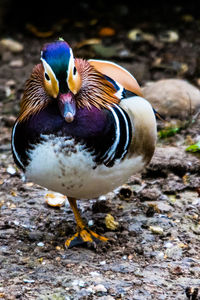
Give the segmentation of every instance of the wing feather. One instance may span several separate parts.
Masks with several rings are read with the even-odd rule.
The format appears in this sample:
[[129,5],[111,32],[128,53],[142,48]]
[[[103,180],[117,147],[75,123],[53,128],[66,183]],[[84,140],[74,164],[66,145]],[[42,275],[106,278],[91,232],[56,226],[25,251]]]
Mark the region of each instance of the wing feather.
[[96,69],[100,72],[110,77],[117,82],[122,85],[125,89],[134,93],[139,96],[143,96],[142,95],[141,89],[137,81],[127,70],[120,66],[112,62],[101,60],[89,60],[88,62]]

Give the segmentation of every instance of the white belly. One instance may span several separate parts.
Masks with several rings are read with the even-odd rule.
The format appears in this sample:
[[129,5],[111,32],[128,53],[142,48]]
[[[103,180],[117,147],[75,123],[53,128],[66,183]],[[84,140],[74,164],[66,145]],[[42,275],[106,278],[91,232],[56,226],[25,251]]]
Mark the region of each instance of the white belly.
[[55,138],[49,137],[45,137],[45,140],[34,149],[29,152],[30,162],[25,173],[28,179],[38,184],[47,188],[71,197],[79,198],[90,198],[97,197],[110,191],[126,182],[131,175],[142,170],[144,166],[142,156],[127,158],[120,162],[120,161],[115,162],[114,167],[107,167],[104,165],[96,165],[92,158],[91,153],[83,149],[82,145],[78,144],[74,147],[73,140],[65,140],[59,137]]

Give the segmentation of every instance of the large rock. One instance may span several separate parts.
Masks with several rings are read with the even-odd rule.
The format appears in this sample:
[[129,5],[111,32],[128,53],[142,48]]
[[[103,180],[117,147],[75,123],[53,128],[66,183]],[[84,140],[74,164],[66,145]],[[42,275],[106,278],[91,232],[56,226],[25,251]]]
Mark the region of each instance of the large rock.
[[200,90],[191,84],[184,80],[176,79],[163,79],[165,80],[160,80],[156,82],[148,84],[142,88],[143,95],[161,115],[180,119],[184,119],[188,118],[191,114],[195,114],[200,108]]

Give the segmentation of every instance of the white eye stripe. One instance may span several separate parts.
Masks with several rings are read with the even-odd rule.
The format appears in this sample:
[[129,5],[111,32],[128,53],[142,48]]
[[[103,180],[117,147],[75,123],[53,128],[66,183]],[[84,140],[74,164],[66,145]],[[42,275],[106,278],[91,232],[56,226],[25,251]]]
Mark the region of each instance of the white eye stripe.
[[48,94],[52,97],[55,98],[58,96],[59,90],[59,82],[56,77],[56,76],[51,67],[46,61],[45,59],[41,58],[42,63],[44,68],[44,78],[45,78],[44,82],[44,86],[47,93]]
[[67,83],[70,83],[68,82],[74,80],[75,75],[74,72],[74,66],[75,68],[73,53],[71,47],[70,50],[70,56],[68,65],[67,76]]
[[73,77],[76,76],[76,68],[75,66],[73,53],[71,47],[70,49],[70,56],[68,68],[68,77],[67,75],[68,79],[70,76],[70,72]]
[[49,75],[51,74],[57,82],[58,84],[58,81],[55,75],[55,74],[52,69],[50,65],[41,57],[41,61],[42,61],[45,72],[45,77],[47,81],[51,81],[51,79]]

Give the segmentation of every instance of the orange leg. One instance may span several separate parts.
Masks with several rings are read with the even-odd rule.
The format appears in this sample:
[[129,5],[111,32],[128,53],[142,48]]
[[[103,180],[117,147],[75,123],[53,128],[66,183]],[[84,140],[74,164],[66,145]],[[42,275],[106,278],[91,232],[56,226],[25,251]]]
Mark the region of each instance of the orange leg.
[[65,242],[65,246],[70,248],[77,245],[81,244],[84,242],[92,242],[100,240],[101,241],[105,242],[109,239],[102,236],[101,236],[87,228],[87,227],[83,221],[77,207],[76,199],[74,198],[68,197],[68,200],[71,207],[73,211],[74,215],[77,225],[78,230],[76,234],[70,238]]

